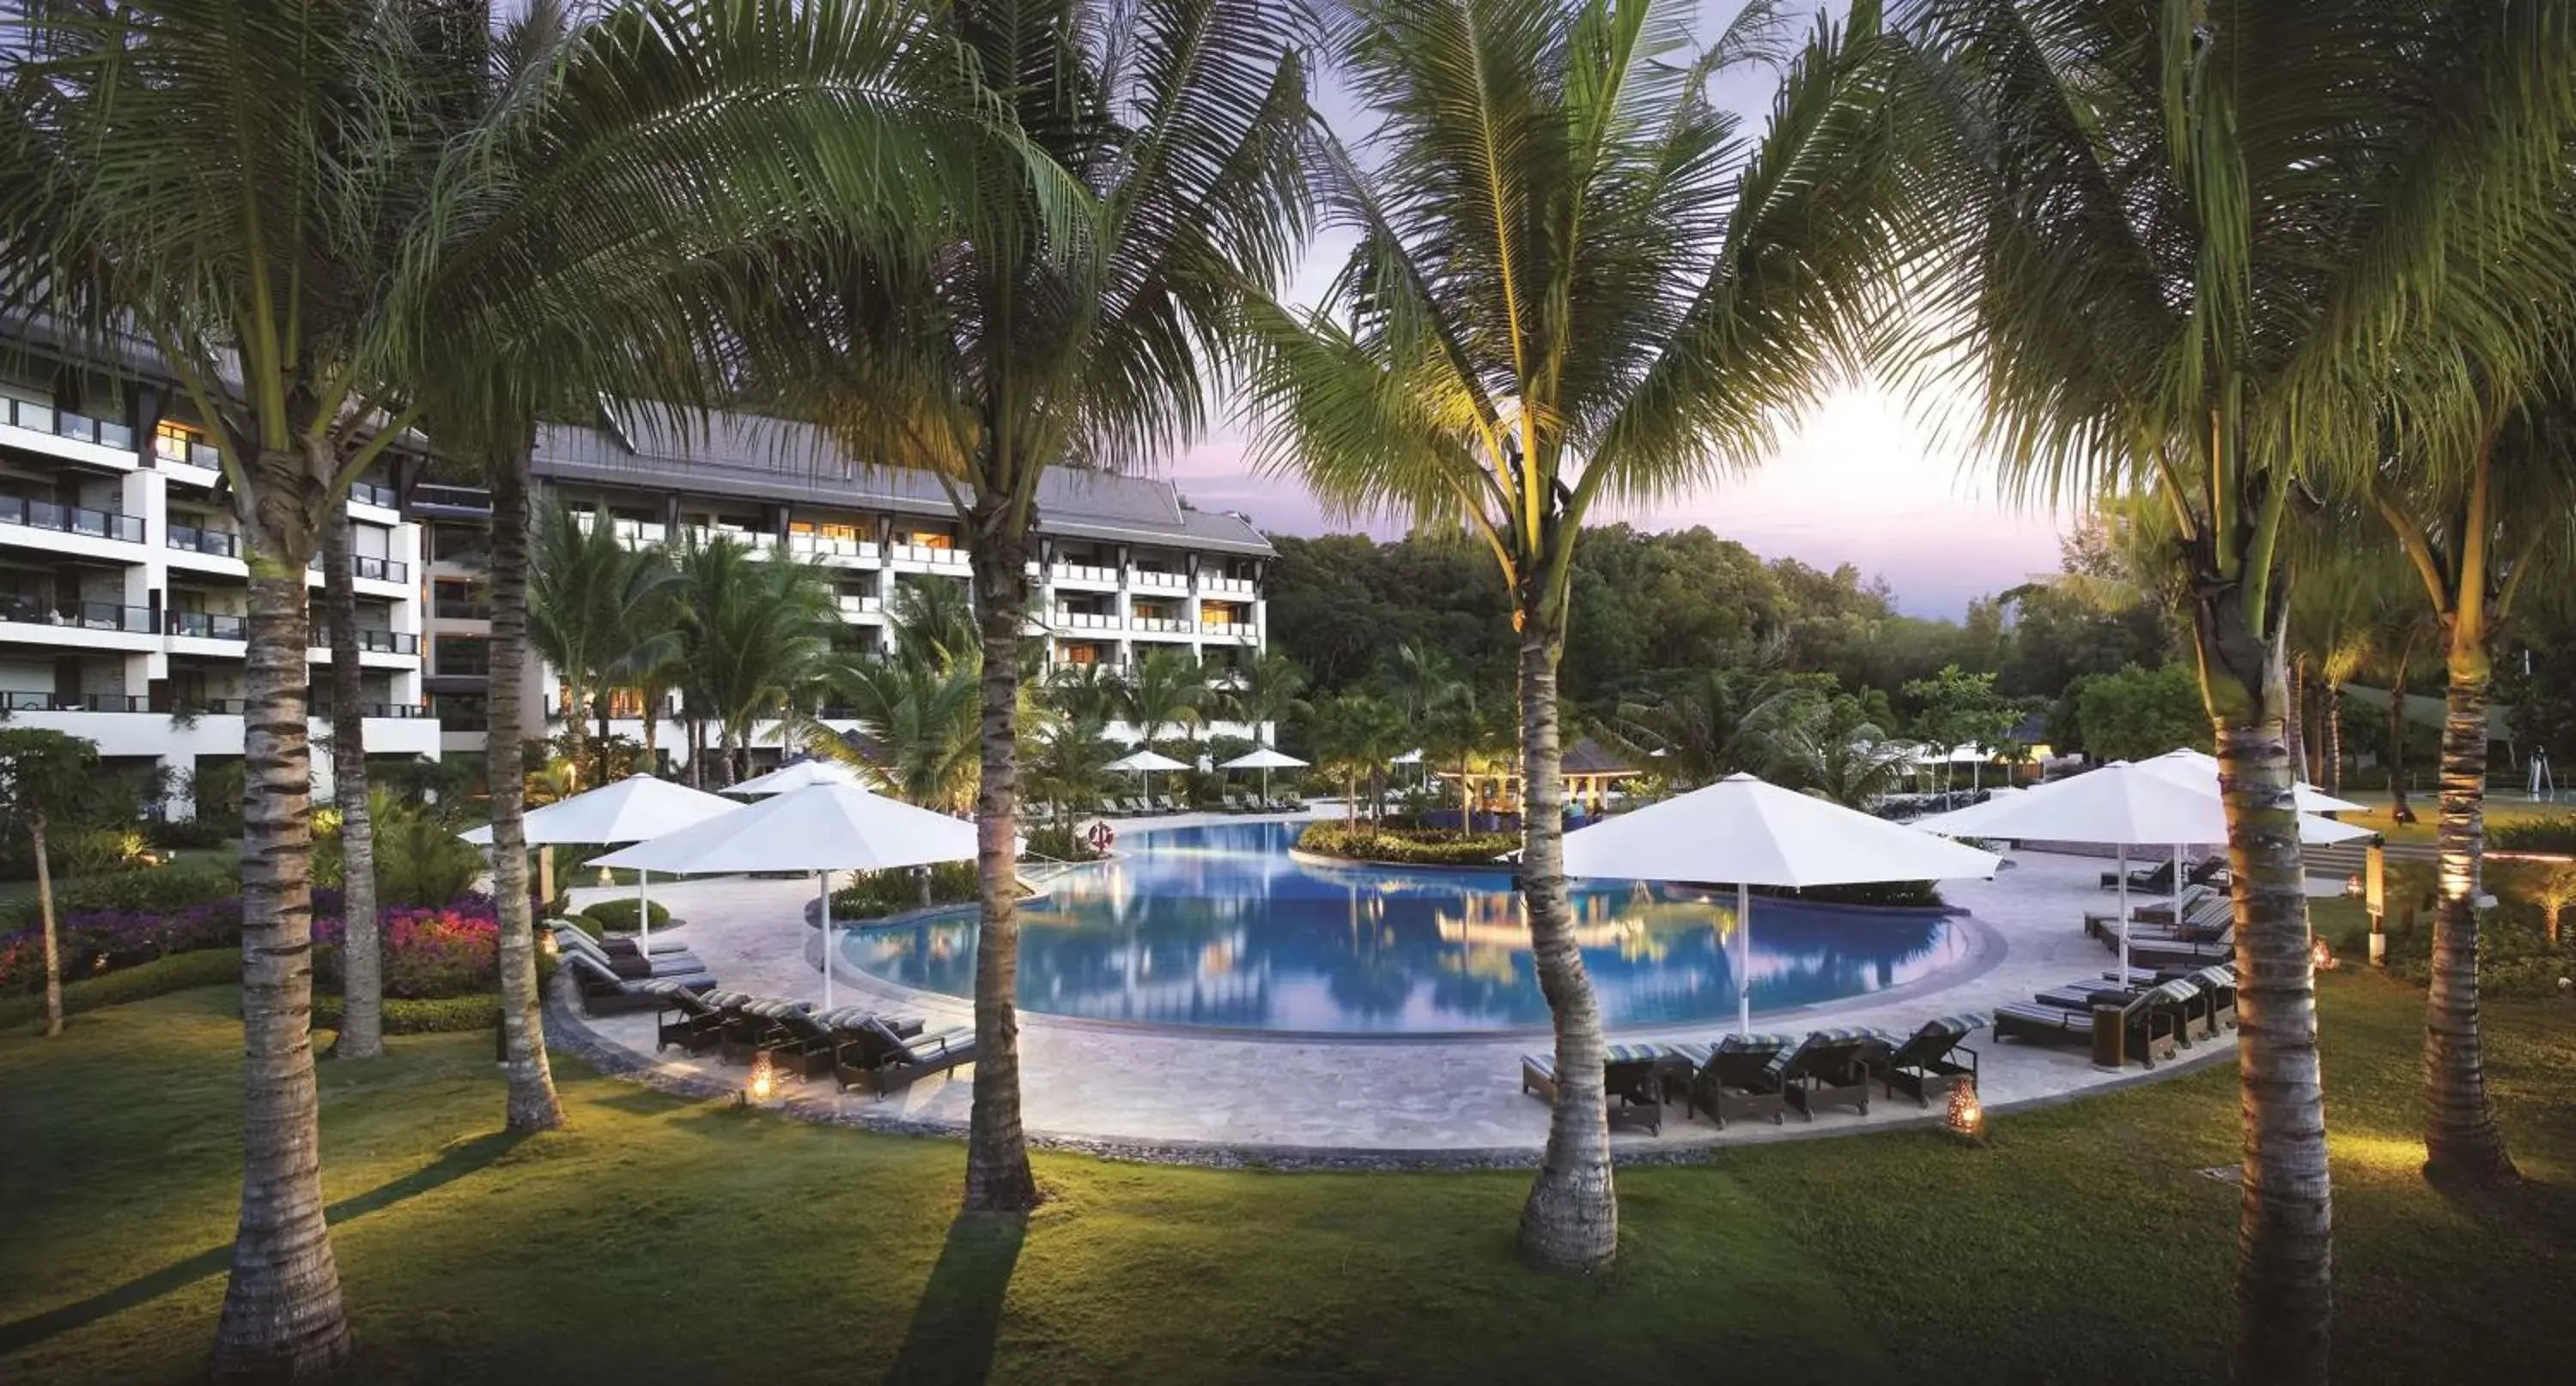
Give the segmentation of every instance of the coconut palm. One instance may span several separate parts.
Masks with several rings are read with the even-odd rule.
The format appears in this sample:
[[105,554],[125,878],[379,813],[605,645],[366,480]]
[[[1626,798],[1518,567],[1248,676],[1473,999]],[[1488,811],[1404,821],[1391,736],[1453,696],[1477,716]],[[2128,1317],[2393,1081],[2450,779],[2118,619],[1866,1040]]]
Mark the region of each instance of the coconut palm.
[[1213,702],[1224,714],[1245,724],[1257,745],[1273,745],[1277,727],[1309,708],[1303,696],[1308,684],[1305,673],[1285,651],[1265,649],[1228,671],[1214,693]]
[[[2204,692],[2223,769],[2235,880],[2245,1125],[2236,1373],[2245,1380],[2323,1380],[2330,1332],[2331,1203],[2303,873],[2294,820],[2282,632],[2288,605],[2282,537],[2303,478],[2375,457],[2390,392],[2445,387],[2443,373],[2396,371],[2400,352],[2422,360],[2509,329],[2495,305],[2562,293],[2569,275],[2552,224],[2574,104],[2567,99],[2571,31],[2555,8],[2476,0],[2429,5],[2382,0],[2148,5],[2119,0],[1908,0],[1905,18],[1936,63],[1918,129],[1952,132],[1951,157],[1928,161],[1924,195],[1949,235],[1922,244],[1957,256],[1925,277],[1957,290],[1919,315],[1936,348],[1976,373],[1987,438],[2032,493],[2143,490],[2170,516]],[[2456,283],[2463,265],[2480,265],[2477,290]]]
[[540,419],[588,417],[601,395],[683,404],[710,402],[727,382],[702,337],[731,301],[732,253],[771,241],[783,227],[835,226],[845,235],[889,247],[937,232],[975,163],[965,150],[994,138],[982,111],[958,105],[954,72],[935,43],[918,43],[922,11],[903,0],[814,0],[788,7],[757,0],[631,0],[576,26],[559,0],[532,0],[498,28],[487,3],[435,4],[446,26],[435,35],[457,72],[440,90],[449,110],[472,109],[473,128],[445,144],[429,212],[417,226],[397,297],[395,379],[428,407],[443,458],[490,481],[494,508],[489,752],[509,1130],[539,1130],[561,1124],[542,1040],[523,824],[530,457]]
[[691,539],[678,560],[683,582],[678,601],[681,618],[676,636],[686,670],[680,689],[687,714],[713,724],[730,781],[744,778],[751,740],[762,723],[781,722],[792,739],[800,734],[832,671],[833,641],[843,626],[830,580],[820,566],[775,555],[767,557],[726,535],[702,542]]
[[1211,700],[1206,673],[1196,656],[1183,648],[1152,649],[1137,661],[1132,672],[1120,687],[1118,705],[1121,718],[1138,734],[1140,745],[1150,747],[1167,728],[1184,731],[1204,720],[1202,706]]
[[1363,781],[1375,787],[1392,756],[1403,753],[1411,733],[1400,706],[1371,694],[1349,694],[1315,706],[1310,722],[1318,767],[1343,780],[1346,794],[1346,824],[1357,827]]
[[1015,984],[1018,937],[1015,872],[1020,641],[1029,615],[1029,537],[1040,477],[1048,467],[1132,465],[1170,447],[1205,422],[1213,371],[1241,288],[1282,279],[1295,251],[1303,205],[1293,138],[1306,114],[1303,70],[1293,57],[1301,7],[1292,0],[964,0],[930,10],[934,40],[994,83],[986,101],[1026,142],[963,162],[982,195],[937,254],[892,258],[860,243],[751,265],[744,300],[769,311],[760,330],[748,333],[763,381],[794,411],[827,422],[853,454],[934,471],[946,480],[966,532],[984,654],[975,1074],[965,1189],[970,1209],[1029,1208],[1037,1199],[1020,1121]]
[[1918,743],[1890,738],[1874,724],[1863,722],[1845,727],[1827,718],[1808,718],[1782,730],[1776,738],[1771,773],[1776,781],[1852,809],[1866,811],[1900,787],[1913,769]]
[[[1753,4],[1703,53],[1688,49],[1693,6],[1674,0],[1458,0],[1440,5],[1354,0],[1336,10],[1329,37],[1372,128],[1367,164],[1323,138],[1314,160],[1330,214],[1360,241],[1321,308],[1254,300],[1246,314],[1262,348],[1251,377],[1271,466],[1300,474],[1329,506],[1469,529],[1496,561],[1515,613],[1527,803],[1521,873],[1538,969],[1555,1018],[1558,1088],[1545,1158],[1522,1217],[1521,1252],[1539,1266],[1595,1270],[1613,1261],[1617,1229],[1603,1101],[1601,1012],[1574,941],[1561,853],[1563,795],[1557,685],[1574,544],[1596,502],[1649,503],[1764,455],[1774,425],[1825,385],[1876,312],[1870,263],[1899,240],[1874,213],[1894,203],[1881,93],[1895,54],[1876,36],[1877,4],[1862,0],[1845,26],[1821,22],[1802,52],[1773,5]],[[1706,90],[1718,71],[1790,61],[1769,128],[1750,140]]]
[[862,730],[882,750],[870,768],[899,797],[948,812],[971,808],[980,771],[980,642],[957,583],[934,582],[900,587],[890,605],[892,644],[884,657],[834,660],[824,678],[854,710]]
[[[565,718],[572,745],[571,758],[577,768],[596,753],[590,782],[595,786],[611,778],[606,758],[613,689],[641,673],[677,658],[683,650],[679,632],[671,618],[672,590],[680,575],[660,548],[631,548],[616,535],[606,509],[578,511],[556,502],[538,507],[527,608],[530,641],[563,681]],[[596,716],[597,742],[588,740],[584,718]]]
[[1473,683],[1461,682],[1430,710],[1419,731],[1421,747],[1427,760],[1456,772],[1461,832],[1472,830],[1474,819],[1473,777],[1509,754],[1512,748],[1510,717],[1506,708],[1481,697]]
[[[2428,601],[2448,679],[2441,756],[2438,893],[2434,917],[2425,1038],[2427,1172],[2489,1182],[2511,1179],[2515,1172],[2486,1094],[2479,1013],[2478,966],[2489,694],[2494,655],[2525,594],[2564,576],[2576,558],[2576,387],[2564,375],[2566,341],[2540,358],[2547,375],[2528,393],[2491,403],[2461,442],[2447,448],[2437,436],[2395,454],[2364,482],[2372,505],[2388,523]],[[2510,364],[2489,362],[2481,377],[2492,388]]]
[[1709,783],[1735,772],[1757,770],[1774,756],[1769,738],[1806,689],[1797,682],[1757,669],[1715,667],[1694,672],[1650,702],[1631,701],[1619,703],[1608,730],[1613,739],[1642,755],[1660,752],[1660,770],[1685,788]]
[[1084,729],[1086,735],[1097,738],[1116,716],[1121,689],[1119,681],[1108,665],[1093,662],[1060,664],[1045,674],[1045,697],[1063,723]]

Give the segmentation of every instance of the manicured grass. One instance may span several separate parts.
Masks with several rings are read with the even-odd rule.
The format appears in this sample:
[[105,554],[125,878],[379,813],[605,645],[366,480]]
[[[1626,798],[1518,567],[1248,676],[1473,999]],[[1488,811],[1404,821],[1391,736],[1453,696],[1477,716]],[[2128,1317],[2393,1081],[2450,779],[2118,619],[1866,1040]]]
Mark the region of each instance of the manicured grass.
[[[2338,814],[2339,820],[2383,834],[2390,842],[2432,844],[2438,841],[2439,787],[2431,784],[2410,793],[2409,804],[2418,821],[2400,824],[2390,817],[2391,797],[2384,791],[2354,792],[2341,796],[2369,806],[2365,812]],[[2560,804],[2536,804],[2522,798],[2520,792],[2490,788],[2483,812],[2490,829],[2513,822],[2576,818],[2576,807]]]
[[[1524,1174],[1289,1175],[1183,1170],[1042,1157],[1050,1204],[1022,1223],[953,1219],[962,1155],[956,1143],[876,1137],[661,1095],[558,1063],[572,1130],[514,1144],[494,1135],[501,1096],[486,1037],[403,1038],[378,1065],[324,1065],[325,1181],[365,1380],[1045,1381],[1566,1381],[2213,1380],[2224,1372],[2238,1192],[2197,1170],[2234,1160],[2237,1086],[2226,1069],[1995,1121],[1987,1149],[1921,1130],[1723,1153],[1711,1166],[1623,1172],[1623,1262],[1600,1283],[1529,1275],[1508,1254]],[[63,1040],[0,1039],[0,1381],[154,1382],[200,1375],[220,1294],[238,1183],[235,993],[209,987],[81,1016]],[[2421,1184],[2414,1130],[2420,993],[2347,971],[2324,985],[2337,1186],[2340,1381],[2554,1380],[2568,1245],[2576,1244],[2576,1010],[2553,1002],[2490,1007],[2490,1070],[2528,1185],[2501,1195],[2447,1196]]]

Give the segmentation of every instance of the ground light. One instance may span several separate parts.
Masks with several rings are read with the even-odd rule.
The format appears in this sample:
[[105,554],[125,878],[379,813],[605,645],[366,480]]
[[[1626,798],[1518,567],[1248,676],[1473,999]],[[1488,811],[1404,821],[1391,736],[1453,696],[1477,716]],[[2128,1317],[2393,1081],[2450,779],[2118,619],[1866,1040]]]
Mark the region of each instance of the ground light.
[[1985,1136],[1985,1116],[1973,1081],[1962,1081],[1950,1091],[1946,1113],[1946,1126],[1952,1132],[1970,1141],[1982,1143]]
[[2327,941],[2321,937],[2313,938],[2311,951],[2313,966],[2319,972],[2336,970],[2340,965]]
[[747,1105],[767,1102],[775,1092],[775,1075],[771,1056],[766,1050],[756,1054],[746,1086],[737,1096],[737,1105]]

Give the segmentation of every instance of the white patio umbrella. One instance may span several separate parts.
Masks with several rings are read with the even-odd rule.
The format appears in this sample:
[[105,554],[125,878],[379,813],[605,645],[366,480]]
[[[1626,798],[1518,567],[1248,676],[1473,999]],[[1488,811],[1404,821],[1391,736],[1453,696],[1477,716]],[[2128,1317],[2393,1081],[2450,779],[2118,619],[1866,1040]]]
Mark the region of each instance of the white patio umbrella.
[[[2180,748],[2136,763],[2142,768],[2198,787],[2205,784],[2211,793],[2217,793],[2220,767],[2216,756],[2190,748]],[[2297,810],[2304,814],[2324,814],[2367,811],[2367,805],[2329,795],[2309,783],[2299,782],[2293,786]]]
[[1309,763],[1287,755],[1267,745],[1260,745],[1254,750],[1224,763],[1220,768],[1231,770],[1256,770],[1260,772],[1261,796],[1265,806],[1269,803],[1268,776],[1271,769],[1286,769],[1305,768]]
[[1113,771],[1141,774],[1143,791],[1148,801],[1151,800],[1150,774],[1158,771],[1169,772],[1189,769],[1189,764],[1156,752],[1148,746],[1141,746],[1135,751],[1110,763],[1104,768]]
[[1577,877],[1663,881],[1734,882],[1737,890],[1739,1031],[1750,1033],[1750,884],[1792,887],[1991,876],[2001,860],[1995,855],[1738,773],[1713,785],[1569,832],[1564,837],[1565,870]]
[[[2128,975],[2130,941],[2127,861],[2129,847],[2151,845],[2172,847],[2178,867],[2181,844],[2227,841],[2225,811],[2213,779],[2206,788],[2174,778],[2172,772],[2118,760],[2091,772],[2027,788],[2025,792],[1918,820],[1916,827],[1946,835],[2108,843],[2115,846],[2122,976]],[[2327,843],[2372,835],[2366,830],[2302,814],[2299,819],[2302,842]],[[2180,872],[2177,868],[2175,900],[2180,905]]]
[[[640,773],[528,812],[523,819],[528,844],[626,844],[661,836],[741,809],[740,803]],[[650,950],[647,872],[637,872],[639,949]],[[489,847],[493,831],[487,826],[460,835],[468,842]]]
[[602,865],[683,873],[814,872],[818,878],[824,951],[824,1004],[832,1004],[831,960],[835,941],[827,878],[833,870],[875,870],[971,859],[977,854],[977,825],[879,795],[857,785],[821,783],[778,794],[763,802],[599,858]]
[[818,784],[828,784],[864,787],[864,780],[856,770],[841,762],[806,758],[789,764],[779,769],[726,788],[725,793],[758,797],[783,794]]

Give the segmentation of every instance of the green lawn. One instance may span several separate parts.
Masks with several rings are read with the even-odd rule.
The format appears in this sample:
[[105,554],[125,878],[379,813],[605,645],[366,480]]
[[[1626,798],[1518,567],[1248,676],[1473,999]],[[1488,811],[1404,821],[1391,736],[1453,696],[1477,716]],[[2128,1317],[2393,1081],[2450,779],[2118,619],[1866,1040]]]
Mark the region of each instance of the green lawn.
[[[2341,796],[2369,806],[2366,812],[2338,814],[2338,819],[2384,835],[2390,842],[2432,844],[2438,841],[2439,787],[2429,784],[2409,795],[2409,805],[2418,820],[2410,824],[2397,823],[2390,815],[2391,800],[2386,791],[2356,791]],[[2507,791],[2491,787],[2483,810],[2485,821],[2490,828],[2521,821],[2576,818],[2576,807],[2560,804],[2537,804],[2522,797],[2519,791]]]
[[[513,1145],[493,1135],[500,1095],[486,1035],[401,1039],[381,1065],[324,1067],[326,1181],[365,1380],[1064,1382],[1687,1382],[1760,1371],[1759,1381],[2200,1381],[2223,1374],[2238,1195],[2197,1169],[2233,1161],[2237,1095],[2222,1070],[1997,1121],[1990,1148],[1968,1148],[1927,1130],[1725,1153],[1711,1166],[1624,1173],[1621,1269],[1601,1284],[1533,1276],[1512,1265],[1508,1242],[1525,1174],[1280,1175],[1041,1160],[1052,1202],[1025,1223],[952,1221],[962,1153],[955,1143],[870,1136],[660,1095],[563,1065],[572,1131]],[[237,1183],[234,992],[209,987],[83,1015],[61,1041],[0,1037],[0,1380],[155,1382],[199,1375],[221,1291]],[[2460,1198],[2429,1191],[2414,1173],[2418,994],[2366,973],[2326,979],[2327,1054],[2338,1183],[2339,1381],[2555,1380],[2576,1218],[2576,1010],[2555,1002],[2490,1006],[2490,1067],[2528,1184],[2503,1196]]]

